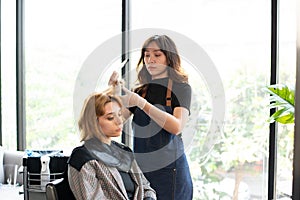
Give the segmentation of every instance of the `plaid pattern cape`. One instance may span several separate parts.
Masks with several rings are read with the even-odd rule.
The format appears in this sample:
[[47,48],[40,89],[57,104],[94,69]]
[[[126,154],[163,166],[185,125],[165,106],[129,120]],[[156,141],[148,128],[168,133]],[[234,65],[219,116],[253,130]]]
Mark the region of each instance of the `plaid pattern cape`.
[[[70,157],[68,164],[68,180],[72,191],[77,200],[82,200],[128,200],[127,193],[121,176],[117,168],[108,166],[104,163],[98,160],[92,156],[84,146],[81,146],[74,149]],[[129,173],[133,180],[135,184],[134,200],[156,200],[156,194],[154,190],[150,187],[150,183],[144,176],[142,172],[138,166],[135,160],[133,160]]]

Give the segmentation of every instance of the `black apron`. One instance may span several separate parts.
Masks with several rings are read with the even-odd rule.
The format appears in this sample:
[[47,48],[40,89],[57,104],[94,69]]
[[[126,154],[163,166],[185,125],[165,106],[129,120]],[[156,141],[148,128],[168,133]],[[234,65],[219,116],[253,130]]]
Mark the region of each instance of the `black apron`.
[[[156,191],[158,200],[191,200],[193,195],[193,186],[189,168],[184,151],[183,141],[182,140],[181,135],[175,135],[168,132],[160,127],[146,114],[138,108],[135,109],[132,126],[134,135],[134,150],[137,161],[146,178],[149,180],[152,188]],[[171,96],[172,82],[169,78],[168,88],[166,96],[166,106],[154,105],[166,112],[173,114],[171,106]]]

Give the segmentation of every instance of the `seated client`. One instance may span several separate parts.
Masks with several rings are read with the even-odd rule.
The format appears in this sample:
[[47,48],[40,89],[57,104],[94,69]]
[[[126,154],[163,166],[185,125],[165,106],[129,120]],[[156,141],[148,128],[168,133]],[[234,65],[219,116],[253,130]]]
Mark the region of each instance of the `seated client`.
[[111,95],[107,92],[101,93],[93,93],[86,99],[82,108],[78,125],[81,135],[82,146],[77,147],[73,150],[68,162],[68,180],[72,191],[76,199],[89,200],[87,199],[116,200],[156,200],[156,193],[150,186],[150,184],[141,171],[134,158],[133,153],[130,148],[122,144],[112,140],[112,137],[118,137],[122,132],[123,123],[122,116],[122,105],[119,98]]

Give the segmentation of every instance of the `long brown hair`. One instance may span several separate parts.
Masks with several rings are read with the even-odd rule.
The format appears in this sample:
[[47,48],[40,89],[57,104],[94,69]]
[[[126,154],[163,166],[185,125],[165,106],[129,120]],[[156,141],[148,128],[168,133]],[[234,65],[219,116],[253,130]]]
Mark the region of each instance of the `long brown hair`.
[[141,54],[136,68],[137,74],[137,79],[139,86],[137,90],[143,89],[151,80],[151,76],[146,69],[144,60],[145,52],[150,43],[155,42],[166,57],[168,66],[168,75],[171,80],[178,82],[188,82],[188,75],[186,74],[181,66],[181,60],[176,46],[174,42],[171,38],[166,35],[154,35],[149,38],[145,41],[141,50]]

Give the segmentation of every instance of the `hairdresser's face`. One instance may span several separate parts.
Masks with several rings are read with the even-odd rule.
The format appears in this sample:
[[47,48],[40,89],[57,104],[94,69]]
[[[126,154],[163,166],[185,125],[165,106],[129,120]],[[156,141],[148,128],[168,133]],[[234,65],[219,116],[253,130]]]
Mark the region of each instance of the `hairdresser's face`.
[[146,49],[145,53],[144,54],[144,61],[146,65],[146,68],[149,73],[152,77],[152,79],[154,79],[163,78],[168,76],[167,65],[167,59],[165,55],[160,49],[156,43],[157,42],[151,42]]
[[112,137],[117,137],[121,135],[123,125],[121,109],[118,103],[114,102],[110,102],[106,104],[104,110],[105,110],[105,114],[99,117],[98,116],[98,121],[101,128],[102,134],[104,134],[109,140],[111,136]]

